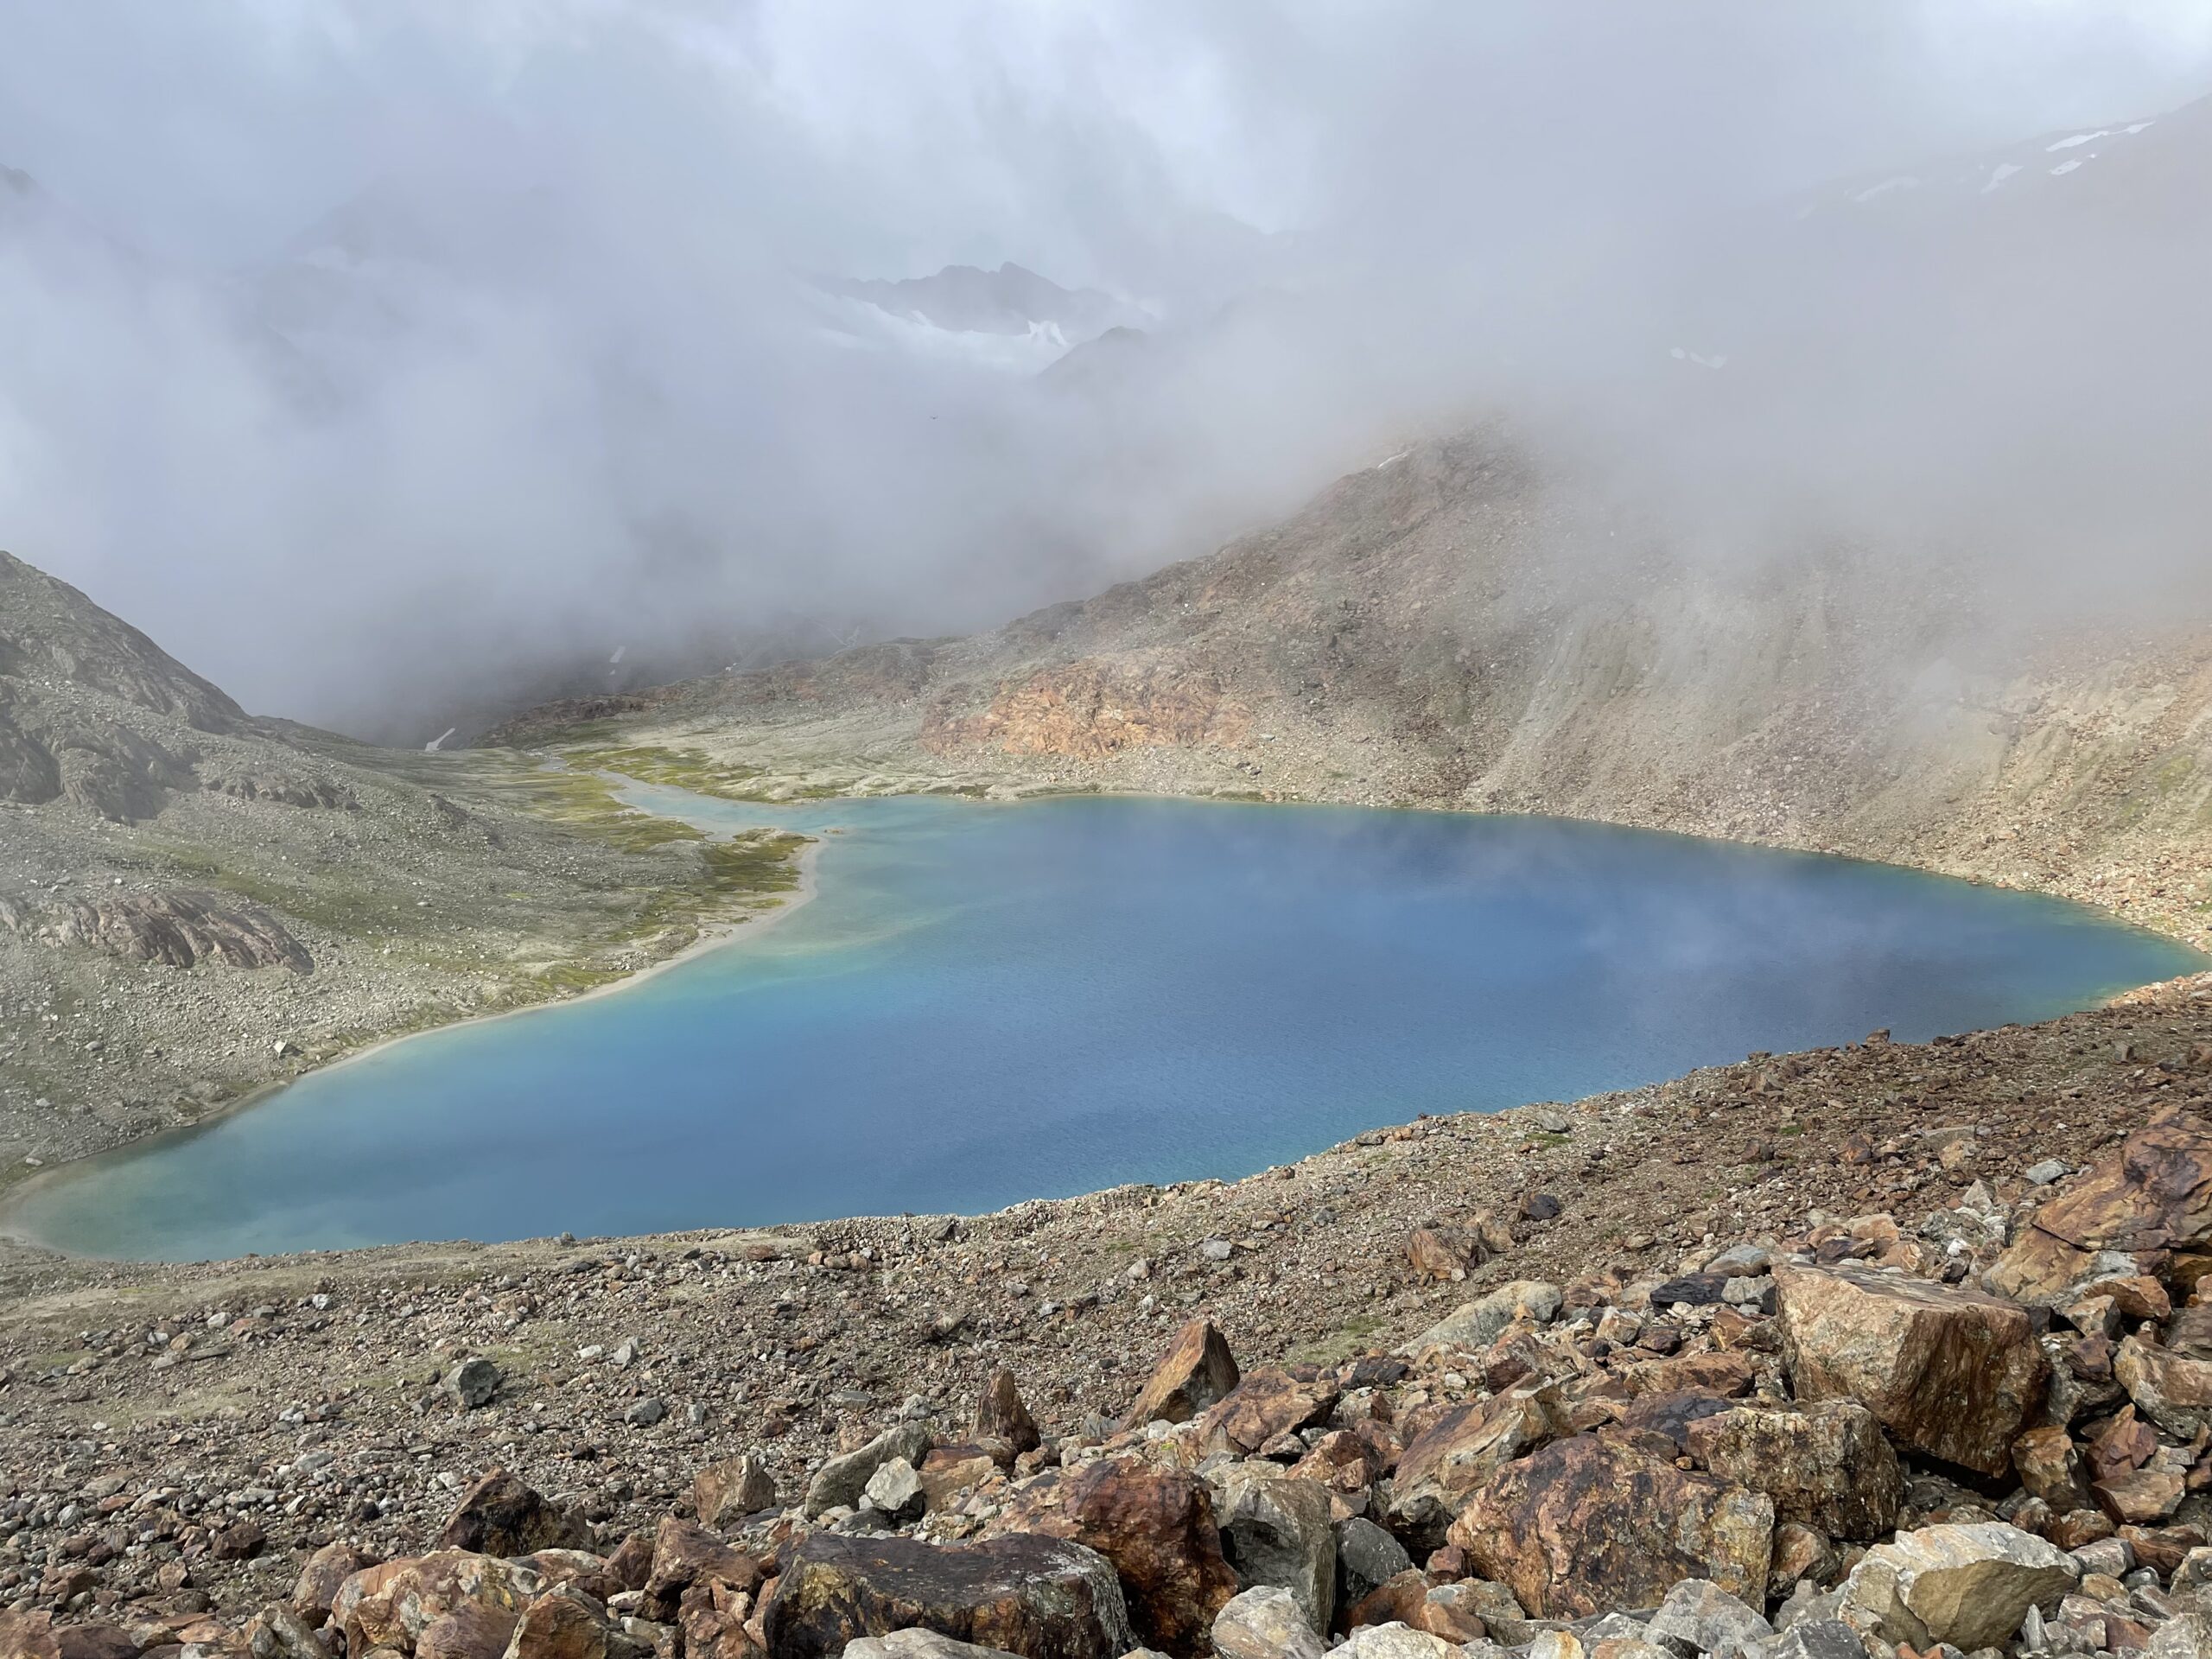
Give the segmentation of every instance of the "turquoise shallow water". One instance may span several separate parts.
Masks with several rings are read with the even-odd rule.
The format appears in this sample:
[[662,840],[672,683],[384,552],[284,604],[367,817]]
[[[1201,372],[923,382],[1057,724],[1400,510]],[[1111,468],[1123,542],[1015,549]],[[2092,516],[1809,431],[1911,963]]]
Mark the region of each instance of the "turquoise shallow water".
[[1902,1040],[2046,1016],[2205,963],[2189,950],[2068,904],[1871,865],[1553,820],[1096,798],[995,806],[931,798],[750,809],[640,790],[696,818],[825,830],[816,898],[775,927],[607,997],[425,1036],[310,1077],[213,1127],[88,1164],[27,1195],[8,1224],[55,1245],[95,1254],[183,1258],[426,1238],[613,1234],[900,1211],[979,1210],[1130,1181],[1238,1175],[1411,1116],[1573,1097],[1745,1055],[1847,1041],[1886,1026]]

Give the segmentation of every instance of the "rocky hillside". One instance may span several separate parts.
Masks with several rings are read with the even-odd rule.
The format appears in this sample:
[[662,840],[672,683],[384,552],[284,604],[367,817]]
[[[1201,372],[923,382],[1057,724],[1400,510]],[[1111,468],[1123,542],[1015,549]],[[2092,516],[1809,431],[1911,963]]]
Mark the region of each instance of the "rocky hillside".
[[791,883],[788,844],[710,842],[696,830],[624,810],[605,782],[495,752],[452,757],[380,751],[281,722],[257,719],[74,589],[0,553],[0,1171],[10,1180],[42,1163],[196,1119],[243,1094],[379,1036],[600,984],[682,948],[706,925],[735,918]]
[[442,1659],[976,1658],[1117,1659],[1140,1648],[1183,1659],[1916,1659],[1933,1655],[2197,1654],[2212,1643],[2212,1344],[2199,1277],[2212,1259],[2212,988],[2199,982],[2031,1029],[1753,1061],[1578,1106],[1421,1121],[1239,1182],[1132,1189],[971,1218],[912,1217],[791,1231],[378,1253],[135,1270],[17,1255],[0,1272],[0,1645],[42,1656]]
[[2025,607],[1992,608],[2015,588],[2000,566],[1844,547],[1750,564],[1691,557],[1627,510],[1601,507],[1531,466],[1496,434],[1419,445],[1342,479],[1293,518],[1199,559],[972,639],[893,642],[766,672],[695,682],[642,696],[551,707],[505,729],[513,741],[557,746],[583,721],[594,741],[758,768],[758,790],[1100,788],[1558,813],[1870,856],[2088,898],[2201,943],[2212,860],[2212,627],[2196,617],[2124,626],[2037,621]]

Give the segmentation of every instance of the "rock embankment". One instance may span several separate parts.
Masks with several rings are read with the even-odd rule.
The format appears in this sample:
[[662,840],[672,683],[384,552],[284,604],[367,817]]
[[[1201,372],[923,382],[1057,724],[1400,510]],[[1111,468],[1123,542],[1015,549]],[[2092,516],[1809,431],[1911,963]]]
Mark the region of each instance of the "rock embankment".
[[[697,1465],[686,1489],[651,1513],[538,1491],[512,1469],[547,1400],[517,1412],[521,1360],[449,1345],[433,1383],[416,1382],[414,1421],[355,1454],[407,1468],[440,1422],[502,1421],[506,1436],[473,1479],[432,1480],[449,1507],[407,1553],[378,1547],[370,1525],[385,1505],[331,1476],[344,1390],[291,1409],[301,1433],[266,1494],[209,1491],[153,1471],[88,1478],[69,1497],[0,1504],[0,1653],[55,1659],[1119,1659],[1136,1649],[1248,1659],[1927,1659],[1928,1655],[2196,1655],[2212,1642],[2212,1128],[2195,1103],[2158,1106],[2094,1165],[2050,1160],[1994,1180],[1954,1158],[1942,1202],[1907,1224],[1890,1211],[1808,1216],[1779,1235],[1706,1241],[1671,1262],[1640,1247],[1596,1254],[1573,1274],[1497,1280],[1405,1340],[1310,1362],[1243,1359],[1203,1305],[1162,1343],[1147,1373],[1085,1400],[1004,1366],[844,1419],[838,1440],[798,1465],[780,1446],[788,1402],[763,1401],[746,1417],[757,1444]],[[1400,1233],[1401,1269],[1450,1286],[1525,1249],[1529,1221],[1558,1205],[1535,1193],[1513,1220],[1485,1209]],[[279,1319],[269,1307],[163,1337],[155,1365],[170,1371],[249,1344]],[[795,1245],[760,1236],[685,1254],[788,1269]],[[639,1386],[620,1410],[626,1430],[649,1434],[679,1421],[667,1395]],[[923,1353],[955,1341],[963,1320],[939,1314],[919,1329],[909,1376],[936,1376]],[[543,1309],[532,1293],[478,1283],[512,1332]],[[762,1334],[752,1358],[765,1378],[810,1338]],[[632,1341],[576,1352],[583,1368],[640,1366]],[[326,1517],[287,1552],[276,1536],[293,1516]],[[854,1264],[817,1248],[804,1266],[830,1274]],[[172,1439],[183,1459],[199,1435],[184,1414]],[[51,1452],[80,1470],[99,1459],[60,1442]],[[584,1441],[568,1455],[598,1464],[609,1447]]]

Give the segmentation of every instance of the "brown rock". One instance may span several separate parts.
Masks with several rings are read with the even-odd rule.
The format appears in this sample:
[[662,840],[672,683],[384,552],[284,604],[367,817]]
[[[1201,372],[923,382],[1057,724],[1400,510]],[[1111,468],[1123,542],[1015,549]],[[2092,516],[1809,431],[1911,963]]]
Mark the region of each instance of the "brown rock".
[[346,1579],[372,1564],[372,1558],[346,1542],[332,1542],[315,1551],[305,1564],[288,1601],[293,1611],[312,1629],[319,1629],[328,1619],[334,1599]]
[[1468,1269],[1482,1260],[1480,1243],[1459,1229],[1421,1227],[1413,1230],[1408,1243],[1408,1257],[1417,1275],[1424,1278],[1448,1281],[1463,1281]]
[[664,1620],[675,1617],[683,1591],[697,1583],[720,1583],[746,1592],[757,1588],[762,1578],[759,1562],[752,1556],[734,1548],[704,1529],[672,1516],[664,1516],[656,1530],[652,1567],[644,1589],[649,1614]]
[[415,1659],[501,1659],[517,1624],[516,1611],[474,1604],[466,1604],[431,1621],[414,1641]]
[[1280,1367],[1266,1367],[1244,1374],[1235,1388],[1206,1411],[1201,1422],[1200,1441],[1210,1451],[1228,1451],[1242,1455],[1255,1452],[1278,1436],[1324,1421],[1340,1396],[1335,1383],[1319,1376],[1300,1376]]
[[505,1469],[494,1467],[464,1495],[445,1522],[439,1536],[439,1548],[512,1558],[542,1549],[582,1549],[593,1541],[583,1521],[548,1500]]
[[[98,1623],[65,1626],[53,1632],[60,1659],[136,1659],[141,1649],[139,1643],[123,1627],[111,1624]],[[313,1642],[312,1633],[295,1624],[295,1633]]]
[[514,1567],[498,1558],[456,1550],[441,1550],[416,1558],[405,1558],[364,1569],[346,1578],[332,1603],[331,1619],[345,1635],[348,1654],[389,1647],[408,1652],[429,1624],[465,1605],[518,1616],[525,1599]]
[[626,1656],[636,1646],[613,1626],[604,1608],[574,1587],[563,1587],[541,1595],[529,1605],[515,1625],[504,1659],[609,1659],[610,1651]]
[[2013,1464],[2025,1489],[2060,1515],[2089,1503],[2088,1484],[2072,1440],[2063,1427],[2043,1425],[2026,1430],[2015,1439],[2012,1448]]
[[11,1609],[0,1610],[0,1659],[59,1659],[59,1649],[50,1614],[43,1611],[30,1611]]
[[2179,1438],[2187,1439],[2212,1424],[2212,1361],[2190,1359],[2130,1335],[2120,1342],[2113,1357],[2113,1372],[2141,1414]]
[[2126,1138],[2119,1154],[2099,1164],[2075,1190],[2042,1206],[1986,1276],[1993,1291],[2024,1300],[2054,1300],[2091,1270],[2098,1252],[2202,1251],[2212,1240],[2212,1136],[2196,1116],[2170,1109]]
[[632,1586],[618,1575],[609,1560],[587,1551],[551,1548],[517,1558],[517,1564],[535,1573],[546,1588],[572,1586],[602,1602]]
[[260,1526],[250,1520],[239,1520],[213,1534],[209,1541],[209,1552],[216,1560],[233,1561],[249,1560],[260,1553],[266,1542],[265,1534]]
[[999,1472],[999,1463],[987,1449],[972,1446],[934,1447],[925,1457],[917,1472],[929,1510],[942,1510]]
[[713,1463],[697,1472],[693,1484],[694,1510],[701,1526],[720,1528],[777,1506],[777,1497],[772,1476],[761,1460],[748,1454]]
[[1192,1476],[1151,1467],[1133,1457],[1096,1462],[1077,1475],[1040,1481],[1005,1519],[1009,1526],[1082,1544],[1107,1560],[1118,1577],[1136,1632],[1146,1643],[1177,1655],[1199,1650],[1217,1612],[1240,1586],[1225,1554],[1208,1485]]
[[2130,1524],[2118,1528],[2118,1535],[2130,1544],[2138,1565],[2151,1567],[2164,1580],[2170,1580],[2191,1552],[2204,1546],[2206,1537],[2199,1528],[2190,1525],[2153,1526]]
[[1853,1401],[1831,1401],[1799,1411],[1746,1406],[1693,1421],[1687,1431],[1690,1455],[1722,1480],[1770,1495],[1778,1519],[1805,1523],[1833,1537],[1868,1540],[1894,1530],[1904,1493],[1904,1471],[1872,1413]]
[[1449,1410],[1406,1446],[1393,1473],[1386,1524],[1416,1548],[1435,1548],[1473,1494],[1504,1466],[1558,1433],[1552,1393],[1541,1389],[1517,1389]]
[[1745,1351],[1693,1353],[1672,1358],[1642,1362],[1619,1367],[1613,1375],[1635,1397],[1691,1391],[1732,1398],[1749,1392],[1758,1374],[1755,1362]]
[[854,1639],[916,1627],[1028,1659],[1119,1659],[1137,1643],[1113,1568],[1102,1556],[1069,1540],[1016,1533],[973,1545],[935,1546],[891,1535],[858,1539],[817,1532],[798,1545],[762,1611],[762,1627],[770,1659],[836,1659]]
[[1749,1599],[1764,1598],[1770,1561],[1775,1512],[1772,1499],[1587,1435],[1577,1435],[1507,1465],[1463,1510],[1449,1534],[1478,1571],[1506,1585],[1533,1616],[1578,1618],[1611,1609],[1656,1606],[1674,1586],[1686,1579],[1707,1579],[1732,1595]]
[[1841,1559],[1830,1540],[1816,1529],[1797,1522],[1782,1522],[1775,1530],[1768,1585],[1770,1599],[1783,1599],[1800,1581],[1809,1580],[1824,1587],[1831,1584],[1840,1570]]
[[1409,1568],[1398,1573],[1352,1605],[1344,1621],[1346,1630],[1395,1623],[1415,1625],[1431,1585],[1420,1569]]
[[2094,1484],[2094,1491],[2099,1504],[2118,1522],[2145,1525],[2163,1520],[2175,1513],[2184,1495],[2183,1478],[2180,1472],[2149,1465],[2143,1468],[2118,1474]]
[[2086,1508],[2061,1514],[2043,1535],[2061,1548],[2070,1551],[2114,1535],[2114,1525],[2109,1518],[2098,1510]]
[[2141,1467],[2157,1451],[2157,1438],[2150,1425],[2139,1420],[2133,1405],[2124,1407],[2088,1445],[2087,1454],[2089,1478],[2094,1483]]
[[1784,1265],[1775,1268],[1786,1362],[1799,1400],[1857,1399],[1901,1442],[1923,1452],[1989,1474],[2000,1474],[2009,1466],[2011,1445],[2041,1402],[2049,1367],[2024,1308],[1963,1287],[1948,1287],[1851,1264],[1826,1268]]
[[1012,1371],[1001,1369],[994,1372],[984,1386],[975,1413],[973,1433],[978,1440],[1003,1440],[1010,1444],[1016,1453],[1034,1450],[1042,1443],[1038,1427],[1021,1399]]
[[1184,1422],[1209,1408],[1238,1386],[1240,1372],[1224,1339],[1210,1320],[1200,1317],[1184,1325],[1166,1356],[1160,1363],[1124,1421],[1132,1428],[1154,1421]]
[[608,1573],[625,1590],[642,1590],[649,1579],[654,1551],[653,1537],[640,1530],[630,1534],[607,1560]]

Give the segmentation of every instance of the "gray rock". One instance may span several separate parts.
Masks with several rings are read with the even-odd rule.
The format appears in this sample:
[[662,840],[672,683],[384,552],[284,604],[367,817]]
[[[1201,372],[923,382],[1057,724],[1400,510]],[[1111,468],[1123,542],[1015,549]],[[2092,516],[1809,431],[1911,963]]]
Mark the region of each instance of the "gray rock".
[[445,1376],[443,1389],[464,1408],[478,1408],[492,1403],[505,1379],[501,1370],[492,1359],[478,1357],[462,1360]]
[[1211,1628],[1214,1648],[1222,1659],[1319,1659],[1327,1650],[1290,1592],[1280,1586],[1262,1585],[1243,1591],[1223,1605]]
[[1847,1622],[1895,1644],[1908,1644],[1923,1652],[1933,1643],[1947,1642],[1967,1650],[2007,1643],[2018,1633],[2029,1606],[2052,1610],[2080,1576],[2079,1565],[2047,1541],[2002,1522],[1942,1524],[1897,1534],[1893,1542],[1871,1548],[1847,1580],[1842,1615]]
[[1760,1613],[1710,1580],[1689,1580],[1675,1586],[1645,1628],[1645,1639],[1668,1648],[1685,1659],[1707,1653],[1723,1659],[1746,1652],[1774,1635],[1772,1628]]
[[669,1414],[665,1401],[657,1396],[649,1396],[633,1402],[624,1414],[625,1421],[633,1426],[650,1427],[662,1421]]
[[1334,1614],[1338,1548],[1327,1490],[1319,1482],[1287,1475],[1273,1464],[1248,1462],[1228,1466],[1210,1477],[1224,1553],[1243,1586],[1278,1586],[1293,1593],[1309,1625],[1317,1631],[1329,1630]]
[[1339,1605],[1351,1605],[1396,1573],[1409,1569],[1414,1564],[1406,1548],[1388,1530],[1363,1516],[1354,1516],[1337,1526],[1338,1595]]
[[2029,1166],[2023,1172],[2024,1179],[2031,1185],[2039,1186],[2051,1185],[2063,1177],[2068,1172],[2068,1166],[2063,1161],[2053,1159],[2040,1161]]
[[1866,1659],[1866,1647],[1857,1631],[1840,1619],[1830,1616],[1797,1620],[1764,1651],[1764,1659]]
[[2135,1560],[2133,1547],[2126,1540],[2115,1536],[2094,1541],[2069,1552],[2082,1574],[2101,1573],[2117,1579],[2122,1578],[2134,1567]]
[[831,1507],[856,1508],[864,1495],[868,1481],[883,1465],[897,1457],[918,1466],[934,1442],[930,1429],[922,1423],[908,1421],[899,1425],[853,1452],[827,1461],[810,1483],[802,1507],[806,1518],[817,1518]]
[[1475,1300],[1460,1306],[1440,1322],[1399,1349],[1401,1353],[1415,1354],[1426,1348],[1440,1345],[1471,1350],[1485,1349],[1510,1324],[1519,1318],[1537,1325],[1548,1324],[1556,1314],[1564,1299],[1559,1287],[1544,1281],[1522,1280],[1511,1281]]
[[2145,1652],[2147,1659],[2212,1659],[2212,1617],[2202,1613],[2181,1613],[2165,1622],[2152,1635]]
[[861,1637],[849,1643],[844,1649],[845,1659],[1010,1659],[1004,1650],[964,1643],[931,1630],[914,1628],[891,1632],[880,1637]]
[[2212,1548],[2198,1548],[2189,1550],[2174,1571],[2169,1588],[2175,1594],[2200,1589],[2212,1583]]
[[1529,1116],[1536,1128],[1546,1133],[1556,1135],[1567,1135],[1572,1133],[1573,1122],[1563,1113],[1546,1108],[1532,1108]]
[[1734,1306],[1751,1309],[1762,1313],[1773,1313],[1776,1306],[1776,1284],[1770,1274],[1753,1276],[1732,1276],[1724,1281],[1721,1294],[1723,1302]]
[[1336,1651],[1340,1659],[1459,1659],[1459,1649],[1442,1638],[1414,1629],[1402,1623],[1394,1622],[1382,1624],[1362,1626],[1353,1631]]
[[894,1457],[881,1464],[869,1478],[862,1491],[867,1502],[874,1510],[894,1522],[918,1518],[926,1508],[926,1496],[913,1465],[903,1457]]
[[1457,1604],[1478,1616],[1495,1639],[1513,1648],[1525,1645],[1544,1629],[1543,1623],[1530,1618],[1511,1590],[1505,1585],[1489,1580],[1466,1580],[1452,1586]]

